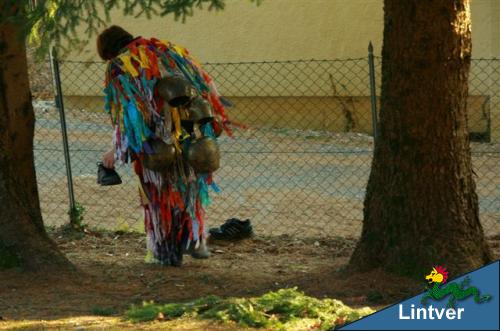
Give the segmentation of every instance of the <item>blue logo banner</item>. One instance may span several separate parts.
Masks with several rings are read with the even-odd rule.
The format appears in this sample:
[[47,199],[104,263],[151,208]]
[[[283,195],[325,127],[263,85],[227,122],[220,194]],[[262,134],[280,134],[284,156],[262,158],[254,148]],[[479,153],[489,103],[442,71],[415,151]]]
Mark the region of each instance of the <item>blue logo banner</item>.
[[[426,292],[391,306],[341,328],[339,330],[499,330],[499,260],[450,281],[444,280],[433,294]],[[438,267],[438,272],[434,269],[427,279],[431,278],[437,274],[440,278]],[[422,304],[422,300],[426,295],[427,299]]]

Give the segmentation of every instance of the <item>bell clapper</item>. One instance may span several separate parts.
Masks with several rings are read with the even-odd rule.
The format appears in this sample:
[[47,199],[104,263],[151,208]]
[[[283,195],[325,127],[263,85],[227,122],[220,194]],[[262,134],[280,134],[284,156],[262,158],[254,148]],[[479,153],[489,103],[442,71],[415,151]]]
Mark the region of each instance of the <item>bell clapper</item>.
[[172,130],[172,123],[173,125],[171,110],[170,112],[170,108],[167,103],[165,103],[163,109],[163,120],[165,129],[169,132],[173,131]]
[[183,107],[179,107],[179,109],[181,120],[188,120],[189,118],[189,112],[188,108]]
[[195,139],[199,139],[203,136],[201,132],[199,123],[194,123],[193,127],[193,131],[194,137]]

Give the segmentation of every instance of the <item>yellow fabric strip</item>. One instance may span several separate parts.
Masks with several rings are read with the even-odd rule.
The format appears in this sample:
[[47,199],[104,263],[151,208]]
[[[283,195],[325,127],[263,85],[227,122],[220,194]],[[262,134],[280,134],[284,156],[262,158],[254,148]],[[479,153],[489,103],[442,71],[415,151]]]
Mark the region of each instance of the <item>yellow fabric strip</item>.
[[125,71],[126,71],[132,75],[134,77],[140,76],[139,75],[139,73],[132,64],[131,59],[131,57],[127,55],[122,55],[118,58],[122,61],[124,68],[125,66]]
[[172,118],[174,125],[174,130],[176,139],[178,139],[180,138],[182,133],[181,128],[181,121],[179,113],[179,110],[176,108],[172,108],[171,110]]
[[139,52],[141,67],[144,68],[149,68],[150,66],[149,60],[145,51],[144,47],[139,47]]

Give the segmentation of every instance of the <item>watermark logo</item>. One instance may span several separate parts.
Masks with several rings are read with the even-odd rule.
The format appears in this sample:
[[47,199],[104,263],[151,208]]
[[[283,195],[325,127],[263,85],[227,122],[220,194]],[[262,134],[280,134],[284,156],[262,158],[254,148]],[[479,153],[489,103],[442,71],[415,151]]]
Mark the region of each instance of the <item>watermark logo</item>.
[[[456,309],[456,302],[465,300],[471,296],[476,303],[483,303],[492,299],[491,295],[482,295],[477,287],[469,286],[471,280],[467,275],[461,283],[447,283],[448,275],[446,268],[439,266],[435,266],[430,273],[424,277],[429,285],[428,291],[422,296],[421,303],[424,307],[416,307],[415,304],[411,304],[410,307],[406,307],[402,304],[399,305],[399,320],[439,320],[443,319],[452,320],[456,319],[460,321],[465,313],[465,308],[460,308]],[[432,307],[432,304],[427,306],[428,300],[441,301],[447,297],[448,301],[445,308]]]
[[421,298],[421,303],[425,306],[429,299],[437,301],[440,301],[448,297],[447,308],[455,308],[457,301],[465,300],[472,296],[476,303],[483,303],[488,301],[492,298],[491,295],[481,295],[480,291],[477,287],[469,286],[470,282],[470,278],[467,276],[460,284],[454,283],[445,284],[448,278],[448,273],[444,267],[440,266],[435,266],[432,270],[430,274],[425,277],[426,281],[428,281],[430,286],[427,293]]

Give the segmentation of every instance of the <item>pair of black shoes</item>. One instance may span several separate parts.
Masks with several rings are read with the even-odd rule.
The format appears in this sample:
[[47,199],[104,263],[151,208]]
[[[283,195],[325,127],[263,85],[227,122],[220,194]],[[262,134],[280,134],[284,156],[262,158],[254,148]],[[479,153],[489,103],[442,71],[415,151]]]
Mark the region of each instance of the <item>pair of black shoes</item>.
[[211,239],[220,240],[239,240],[247,238],[253,236],[253,228],[251,224],[249,219],[243,220],[243,221],[235,218],[227,219],[224,224],[217,228],[211,228],[209,231]]

